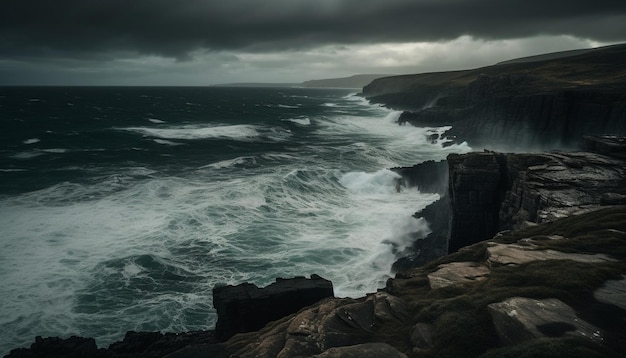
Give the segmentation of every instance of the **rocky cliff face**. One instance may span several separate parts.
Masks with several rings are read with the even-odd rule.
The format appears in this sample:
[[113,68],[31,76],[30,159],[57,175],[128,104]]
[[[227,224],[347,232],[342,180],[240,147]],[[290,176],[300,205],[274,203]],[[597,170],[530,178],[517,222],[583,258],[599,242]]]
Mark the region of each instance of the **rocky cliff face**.
[[[609,156],[596,153],[579,151],[581,152],[559,152],[535,154],[506,154],[491,152],[470,153],[463,155],[450,155],[448,159],[450,170],[450,216],[449,251],[454,252],[465,246],[490,238],[499,231],[522,228],[526,226],[549,221],[594,209],[607,204],[626,204],[626,162],[618,155]],[[619,148],[619,143],[626,145],[623,139],[608,137],[587,137],[586,142],[590,149],[610,143],[615,148]]]
[[447,135],[460,141],[467,141],[472,147],[512,151],[521,151],[576,147],[582,136],[588,134],[607,134],[624,135],[626,130],[623,124],[626,120],[626,46],[615,46],[586,52],[576,56],[525,63],[516,63],[492,66],[473,70],[381,78],[364,87],[363,94],[371,100],[405,111],[398,121],[421,126],[453,125]]

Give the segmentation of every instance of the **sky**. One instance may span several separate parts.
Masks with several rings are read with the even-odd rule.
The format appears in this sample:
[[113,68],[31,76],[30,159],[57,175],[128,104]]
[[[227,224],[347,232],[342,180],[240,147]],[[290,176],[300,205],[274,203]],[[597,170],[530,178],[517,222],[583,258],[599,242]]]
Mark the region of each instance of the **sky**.
[[515,58],[565,50],[595,47],[626,42],[626,1],[620,0],[242,0],[5,0],[0,15],[0,85],[183,85],[196,86],[238,82],[301,82],[306,80],[349,76],[355,74],[403,74],[476,68]]

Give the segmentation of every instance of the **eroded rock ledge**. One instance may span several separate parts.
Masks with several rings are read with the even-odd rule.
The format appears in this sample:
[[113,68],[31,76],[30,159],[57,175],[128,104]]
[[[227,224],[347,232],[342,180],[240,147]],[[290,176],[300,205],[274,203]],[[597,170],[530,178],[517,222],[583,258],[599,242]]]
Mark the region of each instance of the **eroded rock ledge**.
[[[453,252],[478,241],[488,239],[500,231],[520,228],[596,209],[604,205],[626,204],[626,162],[621,156],[608,151],[601,154],[588,151],[527,154],[506,154],[486,151],[459,155],[451,154],[448,158],[450,173],[450,213],[449,252]],[[612,138],[600,137],[585,137],[585,149],[594,150]],[[622,140],[621,146],[615,146],[615,153],[626,147]]]

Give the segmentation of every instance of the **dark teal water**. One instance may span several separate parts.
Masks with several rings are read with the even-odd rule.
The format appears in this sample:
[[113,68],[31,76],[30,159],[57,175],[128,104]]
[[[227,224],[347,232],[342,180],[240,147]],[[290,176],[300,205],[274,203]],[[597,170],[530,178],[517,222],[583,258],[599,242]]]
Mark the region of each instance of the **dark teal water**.
[[400,126],[395,123],[398,113],[371,104],[347,90],[288,88],[87,88],[0,88],[0,228],[0,353],[31,342],[36,335],[94,336],[101,347],[121,338],[127,330],[185,331],[212,328],[216,320],[210,293],[215,284],[236,284],[246,281],[266,286],[276,278],[316,273],[333,281],[337,296],[359,296],[383,286],[395,258],[394,250],[409,245],[411,233],[428,231],[427,225],[410,215],[437,198],[409,187],[399,193],[395,189],[396,175],[387,169],[445,157],[449,152],[467,152],[467,145],[444,147],[426,140],[426,135],[441,129]]

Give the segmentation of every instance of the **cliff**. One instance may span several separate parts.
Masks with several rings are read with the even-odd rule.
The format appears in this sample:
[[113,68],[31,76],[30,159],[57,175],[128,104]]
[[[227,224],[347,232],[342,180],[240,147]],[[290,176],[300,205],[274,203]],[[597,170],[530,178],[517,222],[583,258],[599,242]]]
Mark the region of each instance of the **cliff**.
[[514,150],[569,148],[575,147],[584,134],[626,134],[623,124],[626,120],[626,45],[617,45],[580,52],[573,52],[570,56],[556,57],[545,56],[533,61],[511,61],[497,65],[471,70],[388,77],[375,80],[363,88],[363,95],[372,101],[405,111],[398,121],[420,126],[435,126],[452,125],[452,129],[447,133],[448,137],[467,142],[474,148],[484,148]]
[[[425,238],[417,238],[412,252],[395,266],[400,271],[381,290],[358,299],[332,297],[332,284],[314,275],[315,283],[302,279],[283,281],[263,290],[248,284],[217,289],[216,302],[221,321],[218,330],[186,333],[128,332],[124,340],[100,349],[91,338],[36,338],[30,348],[14,349],[8,357],[284,357],[622,357],[626,350],[626,169],[626,146],[624,138],[587,136],[580,151],[517,154],[486,151],[449,156],[446,162],[428,162],[408,168],[395,168],[409,185],[440,194],[442,198],[416,215],[425,217],[434,232]],[[547,142],[570,147],[585,133],[624,133],[624,89],[626,46],[616,46],[555,59],[509,63],[476,70],[393,77],[377,80],[363,90],[367,96],[397,108],[412,109],[400,119],[419,125],[454,124],[450,134],[475,146],[481,143],[493,145],[510,144],[547,146]],[[314,303],[303,299],[307,292],[315,292]]]

